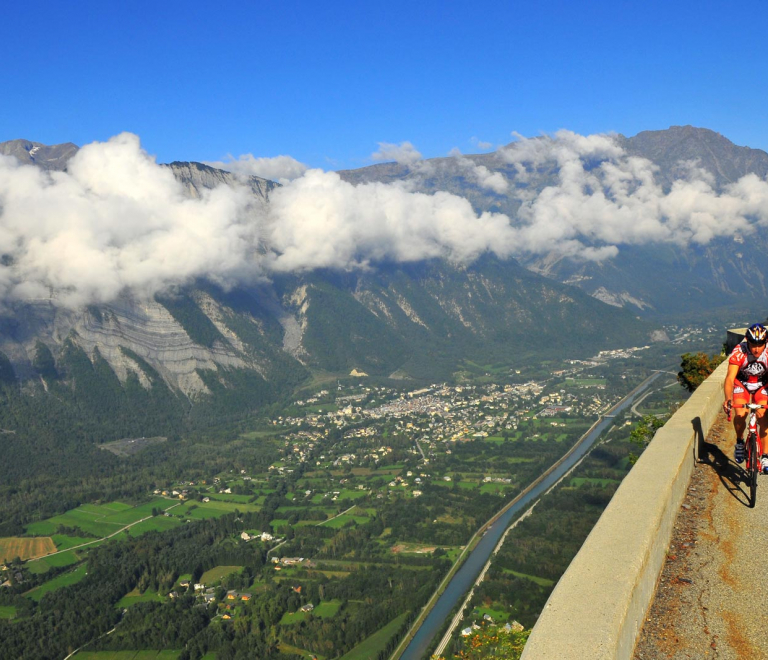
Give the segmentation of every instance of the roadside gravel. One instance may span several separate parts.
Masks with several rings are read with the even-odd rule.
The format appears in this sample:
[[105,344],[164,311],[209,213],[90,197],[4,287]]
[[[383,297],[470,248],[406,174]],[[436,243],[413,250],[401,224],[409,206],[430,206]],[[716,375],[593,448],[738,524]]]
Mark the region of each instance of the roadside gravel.
[[745,483],[740,468],[731,460],[734,434],[731,426],[722,415],[713,427],[707,440],[701,443],[697,462],[687,494],[676,521],[672,540],[654,600],[636,646],[634,660],[688,660],[706,658],[721,660],[768,660],[768,587],[765,583],[766,572],[762,569],[768,546],[768,476],[761,477],[758,486],[757,504],[753,510],[748,507]]

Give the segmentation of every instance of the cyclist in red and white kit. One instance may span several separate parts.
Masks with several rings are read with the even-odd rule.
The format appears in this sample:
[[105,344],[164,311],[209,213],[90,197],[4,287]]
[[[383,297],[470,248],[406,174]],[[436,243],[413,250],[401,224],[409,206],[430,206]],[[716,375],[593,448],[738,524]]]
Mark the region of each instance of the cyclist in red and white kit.
[[[766,347],[768,332],[762,324],[756,323],[749,327],[745,335],[745,340],[736,346],[729,357],[727,373],[724,384],[725,403],[723,408],[728,412],[733,408],[734,417],[733,421],[737,439],[734,456],[737,463],[741,463],[747,458],[743,438],[749,411],[739,407],[751,401],[764,405],[768,404],[768,391],[766,387],[768,380],[768,351]],[[765,439],[768,426],[768,417],[765,409],[756,410],[761,440]],[[761,458],[761,471],[768,474],[768,456],[764,453]]]

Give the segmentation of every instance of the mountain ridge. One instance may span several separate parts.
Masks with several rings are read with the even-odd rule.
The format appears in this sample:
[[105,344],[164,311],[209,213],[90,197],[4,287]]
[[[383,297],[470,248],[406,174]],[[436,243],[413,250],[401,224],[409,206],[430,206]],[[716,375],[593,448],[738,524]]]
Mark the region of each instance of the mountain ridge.
[[[622,259],[588,263],[552,254],[521,261],[486,255],[464,266],[437,259],[411,263],[378,263],[375,269],[352,272],[324,269],[292,274],[273,274],[267,281],[225,289],[203,280],[174,288],[148,301],[125,295],[111,303],[74,310],[60,310],[50,302],[13,305],[13,317],[0,317],[0,346],[26,389],[46,385],[45,369],[73,388],[71,357],[73,344],[95,364],[107,364],[124,387],[131,382],[148,392],[164,389],[179,401],[233,400],[237,410],[252,408],[284,395],[315,371],[342,376],[359,370],[378,378],[450,379],[466,358],[484,364],[540,359],[540,346],[567,342],[569,354],[586,356],[602,348],[645,343],[658,324],[636,318],[640,314],[652,319],[665,310],[703,309],[707,304],[728,305],[738,282],[746,278],[744,261],[757,263],[761,256],[759,246],[739,245],[740,259],[728,261],[718,256],[730,243],[722,239],[699,250],[637,246],[622,249]],[[497,153],[427,161],[420,172],[392,162],[338,174],[346,181],[407,181],[416,191],[462,193],[478,211],[508,212],[513,219],[514,204],[508,196],[480,187],[464,159],[503,175],[515,185],[517,169]],[[714,132],[680,126],[669,133],[649,131],[624,141],[629,152],[657,154],[662,172],[671,171],[670,161],[705,143],[714,155],[704,166],[718,167],[725,186],[739,172],[768,160],[768,153],[742,150]],[[245,186],[255,207],[266,211],[279,184],[256,177],[245,178],[192,161],[166,164],[191,199],[219,186]],[[245,382],[263,393],[250,404],[237,398]],[[557,172],[548,165],[536,173],[537,186],[553,182]],[[42,345],[52,354],[53,372],[38,357]],[[766,296],[764,279],[751,277],[751,288]],[[723,165],[732,153],[736,164]],[[665,148],[664,135],[675,137]],[[678,277],[681,271],[689,272],[685,282]],[[29,155],[33,147],[18,146]]]

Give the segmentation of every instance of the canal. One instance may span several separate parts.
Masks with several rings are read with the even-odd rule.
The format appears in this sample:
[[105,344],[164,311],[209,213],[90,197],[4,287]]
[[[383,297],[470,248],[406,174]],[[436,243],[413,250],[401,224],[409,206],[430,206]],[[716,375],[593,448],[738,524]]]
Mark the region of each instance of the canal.
[[451,580],[427,617],[419,628],[401,656],[401,660],[422,660],[434,637],[444,625],[454,607],[473,585],[504,532],[517,516],[525,511],[529,505],[554,484],[586,454],[603,431],[614,422],[613,416],[632,404],[661,374],[657,373],[647,379],[610,411],[611,416],[603,418],[590,432],[583,437],[570,455],[556,468],[511,507],[502,514],[499,518],[488,530]]

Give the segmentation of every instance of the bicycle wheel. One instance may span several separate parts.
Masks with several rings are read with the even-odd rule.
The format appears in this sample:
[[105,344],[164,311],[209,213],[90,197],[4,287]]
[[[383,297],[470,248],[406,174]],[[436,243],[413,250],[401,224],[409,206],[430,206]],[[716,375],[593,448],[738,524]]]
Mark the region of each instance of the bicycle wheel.
[[760,458],[757,449],[757,438],[754,433],[750,433],[747,442],[747,473],[750,493],[749,506],[753,509],[756,503],[756,495],[758,476],[760,472]]

